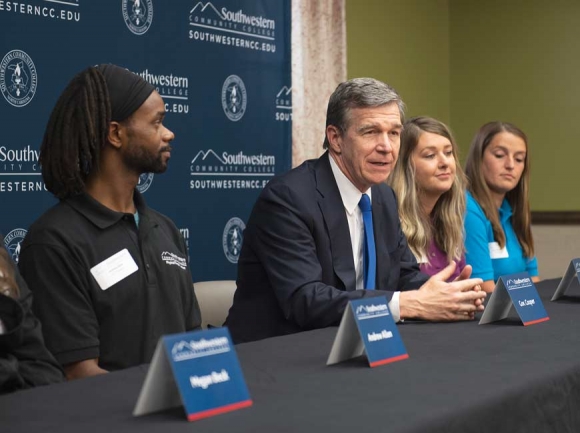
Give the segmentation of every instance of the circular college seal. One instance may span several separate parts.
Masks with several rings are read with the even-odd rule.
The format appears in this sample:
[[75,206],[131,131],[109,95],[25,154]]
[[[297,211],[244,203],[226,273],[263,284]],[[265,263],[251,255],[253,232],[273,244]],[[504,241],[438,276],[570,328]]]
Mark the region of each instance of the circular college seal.
[[138,191],[142,194],[146,192],[152,184],[154,175],[153,173],[142,173],[139,177],[139,181],[136,187]]
[[246,110],[247,101],[246,88],[241,78],[235,75],[230,75],[225,81],[222,87],[221,99],[224,112],[231,121],[239,121],[243,116]]
[[30,57],[24,52],[20,50],[13,50],[6,54],[0,63],[0,91],[6,100],[12,105],[16,107],[22,107],[27,105],[33,98],[35,94],[37,86],[37,73],[36,68]]
[[122,9],[123,17],[127,26],[131,32],[137,35],[142,35],[147,32],[151,25],[153,17],[153,5],[152,0],[122,0]]
[[10,254],[15,263],[18,263],[19,256],[22,242],[27,234],[27,230],[19,228],[11,231],[5,236],[4,240],[4,244],[6,248]]
[[244,222],[240,219],[236,217],[232,217],[227,223],[223,231],[222,242],[224,253],[227,259],[233,264],[237,264],[239,257],[243,240],[243,232],[245,228]]

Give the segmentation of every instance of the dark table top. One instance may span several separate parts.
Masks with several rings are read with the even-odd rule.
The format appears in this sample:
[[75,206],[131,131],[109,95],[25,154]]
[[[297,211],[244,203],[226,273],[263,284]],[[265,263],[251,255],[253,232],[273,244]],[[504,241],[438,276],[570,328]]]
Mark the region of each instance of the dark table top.
[[325,365],[337,328],[329,328],[239,345],[236,348],[254,405],[249,408],[190,423],[186,421],[182,408],[136,418],[131,415],[148,367],[143,366],[92,378],[19,392],[0,398],[0,433],[36,432],[177,432],[185,431],[222,432],[331,432],[376,431],[401,432],[580,432],[580,288],[560,302],[549,302],[559,280],[547,280],[537,286],[551,320],[525,327],[513,316],[503,321],[480,326],[476,321],[452,323],[405,322],[398,327],[410,356],[407,360],[369,369],[366,359],[362,357],[329,367]]

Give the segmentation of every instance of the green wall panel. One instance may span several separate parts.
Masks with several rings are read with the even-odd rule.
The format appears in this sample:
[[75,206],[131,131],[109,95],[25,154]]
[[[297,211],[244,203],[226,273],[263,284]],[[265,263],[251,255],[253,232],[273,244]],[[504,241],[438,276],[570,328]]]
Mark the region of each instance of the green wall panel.
[[346,0],[347,31],[347,72],[349,78],[368,76],[379,79],[393,86],[402,96],[407,106],[407,115],[430,115],[448,123],[450,117],[449,58],[449,23],[448,0]]
[[348,77],[371,76],[391,84],[400,92],[408,106],[407,115],[430,115],[450,124],[460,145],[464,157],[474,133],[484,123],[491,120],[508,120],[520,126],[529,136],[532,168],[531,195],[532,209],[538,211],[580,211],[580,199],[571,191],[580,171],[576,167],[580,152],[576,139],[580,134],[580,88],[578,77],[580,70],[580,2],[568,0],[393,0],[346,0],[347,26],[347,59]]
[[580,69],[580,1],[504,0],[450,0],[451,123],[465,153],[476,130],[484,123],[491,120],[505,120],[515,123],[528,134],[531,163],[531,209],[538,211],[555,211],[580,210],[580,200],[571,187],[578,177],[580,154],[577,138],[580,134],[580,87],[578,77]]

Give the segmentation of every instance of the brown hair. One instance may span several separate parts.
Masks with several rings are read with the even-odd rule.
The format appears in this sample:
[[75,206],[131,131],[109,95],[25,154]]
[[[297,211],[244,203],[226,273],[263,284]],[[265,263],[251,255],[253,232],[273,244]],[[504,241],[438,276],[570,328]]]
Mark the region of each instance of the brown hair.
[[[495,241],[503,248],[506,242],[505,234],[500,224],[498,211],[495,206],[488,186],[481,169],[484,151],[498,133],[507,132],[522,139],[528,150],[528,141],[525,133],[513,124],[506,122],[495,121],[484,124],[476,134],[472,142],[468,153],[465,172],[469,180],[468,188],[474,198],[478,202],[492,226]],[[531,214],[528,200],[530,171],[529,152],[526,151],[523,171],[520,179],[515,188],[508,192],[505,196],[512,208],[512,226],[526,257],[530,258],[534,256],[534,244],[531,229]]]
[[[397,195],[401,225],[408,242],[410,248],[418,260],[427,256],[428,243],[433,239],[438,248],[445,252],[449,261],[460,258],[464,250],[463,222],[466,208],[465,195],[465,176],[459,164],[457,146],[453,137],[447,126],[438,120],[428,117],[414,117],[405,123],[403,129],[399,156],[395,167],[388,180]],[[413,163],[412,156],[421,136],[425,132],[430,132],[446,138],[450,141],[456,165],[455,179],[450,189],[440,196],[430,215],[426,215],[420,203],[420,194],[415,177],[415,167]]]

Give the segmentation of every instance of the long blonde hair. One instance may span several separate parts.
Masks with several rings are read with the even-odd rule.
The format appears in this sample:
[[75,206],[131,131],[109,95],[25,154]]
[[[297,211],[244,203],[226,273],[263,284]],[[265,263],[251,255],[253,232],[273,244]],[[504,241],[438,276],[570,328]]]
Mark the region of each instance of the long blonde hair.
[[[463,225],[466,206],[465,197],[465,176],[459,164],[457,146],[448,126],[437,120],[429,117],[415,117],[405,122],[401,138],[400,153],[395,167],[388,180],[397,195],[399,207],[399,214],[403,231],[407,239],[409,247],[418,259],[426,257],[429,244],[432,238],[439,249],[445,252],[449,261],[454,259],[459,260],[464,252],[464,232]],[[420,202],[420,191],[415,178],[415,168],[412,156],[421,136],[425,131],[445,137],[450,141],[456,165],[455,178],[451,188],[440,196],[430,215],[425,214]]]
[[534,244],[531,229],[531,214],[528,201],[530,166],[527,137],[524,132],[514,125],[507,122],[494,121],[484,124],[476,134],[471,144],[466,161],[466,174],[469,180],[468,188],[474,198],[478,202],[486,216],[491,223],[495,240],[502,249],[505,245],[506,238],[500,222],[498,210],[494,204],[489,188],[485,180],[481,167],[485,150],[498,133],[507,132],[521,138],[526,146],[526,152],[523,171],[520,179],[515,188],[508,192],[505,196],[512,208],[512,226],[526,257],[530,258],[534,256]]

